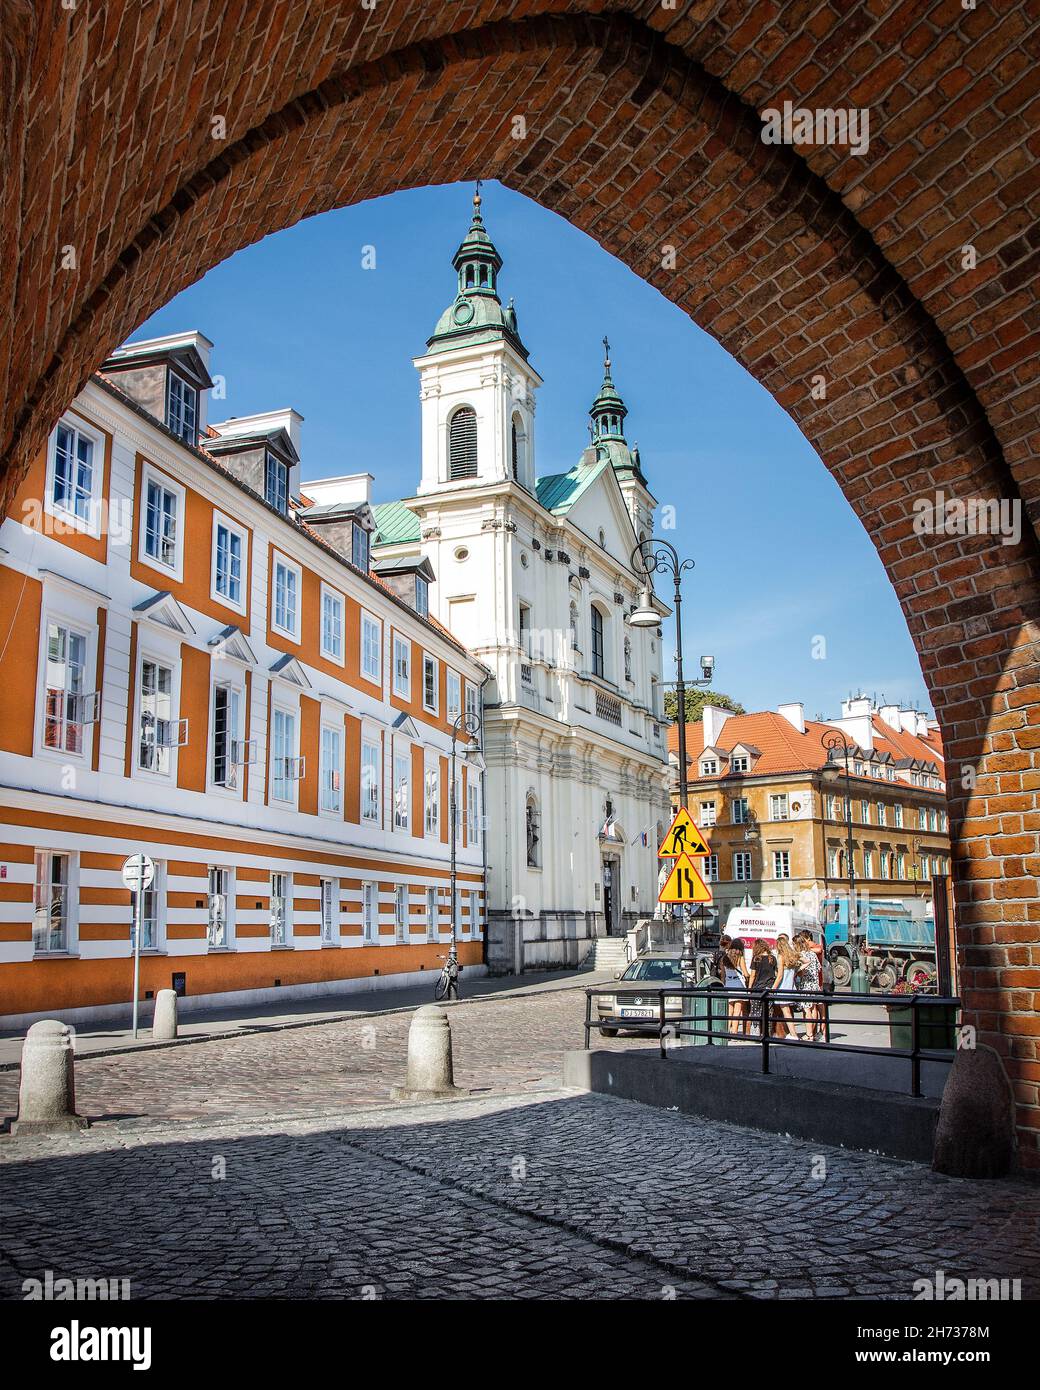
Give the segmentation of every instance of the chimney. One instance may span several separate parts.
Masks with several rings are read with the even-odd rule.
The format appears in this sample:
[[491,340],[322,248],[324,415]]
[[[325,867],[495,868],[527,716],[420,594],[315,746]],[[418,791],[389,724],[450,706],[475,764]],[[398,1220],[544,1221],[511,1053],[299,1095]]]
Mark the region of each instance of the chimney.
[[782,704],[777,707],[777,713],[791,724],[796,731],[801,734],[805,734],[804,703],[794,703]]
[[308,480],[305,485],[306,494],[313,504],[320,506],[336,505],[351,509],[355,508],[364,503],[371,505],[371,488],[375,478],[369,472],[359,473],[315,480]]
[[890,704],[886,704],[881,706],[878,712],[882,721],[895,731],[900,731],[902,727],[900,717],[900,712],[897,705]]
[[731,711],[706,703],[702,708],[702,719],[704,734],[704,747],[714,746],[720,735],[725,722],[731,717]]

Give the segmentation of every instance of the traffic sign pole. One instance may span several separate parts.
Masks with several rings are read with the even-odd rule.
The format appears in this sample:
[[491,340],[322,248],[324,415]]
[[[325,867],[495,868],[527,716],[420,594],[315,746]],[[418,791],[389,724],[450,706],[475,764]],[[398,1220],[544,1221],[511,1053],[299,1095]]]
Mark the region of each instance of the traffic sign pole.
[[132,1024],[133,1038],[137,1039],[138,1033],[139,986],[140,972],[140,947],[143,913],[144,889],[143,885],[138,887],[135,895],[134,916],[134,961],[133,984],[133,1019]]
[[138,1037],[140,978],[140,949],[143,920],[144,894],[153,881],[155,869],[153,861],[144,853],[137,853],[126,860],[122,868],[122,878],[125,886],[134,896],[133,925],[133,949],[134,957],[132,1023],[133,1039]]

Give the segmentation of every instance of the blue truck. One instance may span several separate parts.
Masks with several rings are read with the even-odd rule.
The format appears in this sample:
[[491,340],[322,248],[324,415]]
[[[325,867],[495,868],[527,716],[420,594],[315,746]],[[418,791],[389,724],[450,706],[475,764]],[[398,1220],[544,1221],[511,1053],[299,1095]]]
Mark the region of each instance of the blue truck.
[[[861,960],[872,988],[887,992],[903,979],[919,987],[934,987],[936,972],[935,928],[934,917],[926,914],[924,900],[872,899],[859,901],[859,935],[863,943]],[[835,985],[848,985],[852,972],[848,940],[848,895],[822,899],[820,913],[825,949],[834,969]]]

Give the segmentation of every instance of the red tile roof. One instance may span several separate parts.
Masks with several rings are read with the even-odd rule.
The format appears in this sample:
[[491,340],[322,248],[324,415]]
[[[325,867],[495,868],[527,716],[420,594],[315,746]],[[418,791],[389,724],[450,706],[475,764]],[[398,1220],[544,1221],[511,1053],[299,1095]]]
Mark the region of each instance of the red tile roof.
[[[805,720],[805,733],[800,733],[785,717],[772,710],[742,715],[731,715],[724,723],[714,746],[726,755],[738,745],[749,745],[761,751],[752,768],[753,775],[760,775],[817,770],[825,764],[828,756],[824,741],[826,736],[834,732],[834,725]],[[875,749],[897,760],[912,758],[937,764],[940,778],[944,777],[941,741],[934,730],[928,740],[892,729],[875,714],[873,720]],[[704,750],[704,724],[699,722],[687,724],[687,760],[694,763]],[[678,728],[674,724],[668,731],[668,748],[675,753],[678,748]]]

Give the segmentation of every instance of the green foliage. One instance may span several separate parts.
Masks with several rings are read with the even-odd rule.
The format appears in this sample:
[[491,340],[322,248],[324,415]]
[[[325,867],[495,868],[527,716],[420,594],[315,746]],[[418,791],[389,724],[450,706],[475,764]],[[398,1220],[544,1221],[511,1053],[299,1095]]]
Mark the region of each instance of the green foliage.
[[[699,722],[704,705],[709,704],[719,707],[738,715],[746,714],[746,710],[743,706],[724,693],[701,688],[693,688],[685,691],[686,723]],[[664,707],[666,718],[673,723],[677,720],[678,703],[675,689],[670,689],[665,692]]]

